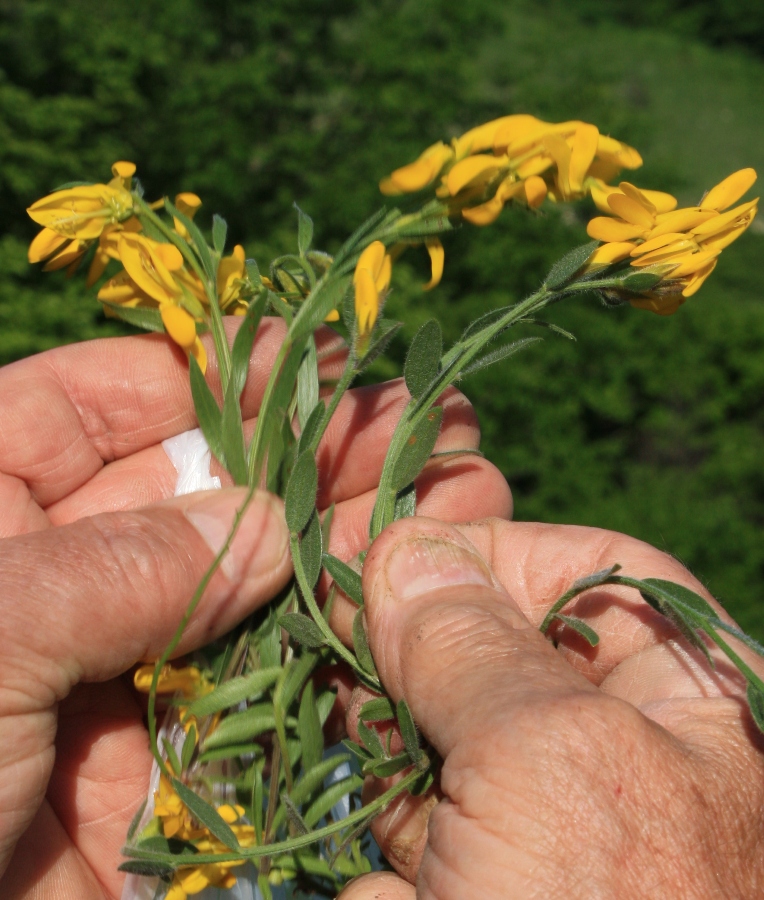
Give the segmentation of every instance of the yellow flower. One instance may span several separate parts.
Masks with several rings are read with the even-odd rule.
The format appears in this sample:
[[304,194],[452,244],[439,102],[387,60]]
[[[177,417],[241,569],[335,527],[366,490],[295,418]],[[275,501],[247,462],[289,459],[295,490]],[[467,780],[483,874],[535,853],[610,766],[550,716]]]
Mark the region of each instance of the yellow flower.
[[[175,200],[175,205],[176,209],[190,219],[193,219],[196,213],[202,204],[201,200],[196,194],[189,192],[184,192],[176,195]],[[187,241],[191,242],[190,236],[187,230],[177,217],[173,217],[174,227],[177,233]]]
[[356,317],[359,337],[364,338],[371,333],[379,313],[380,305],[389,286],[391,276],[392,262],[390,255],[381,241],[374,241],[366,247],[360,256],[355,269],[354,277]]
[[600,133],[594,125],[574,120],[561,123],[548,123],[526,114],[518,114],[499,118],[472,129],[452,141],[451,146],[441,143],[432,145],[414,162],[395,171],[380,183],[381,192],[392,195],[420,190],[440,180],[435,189],[436,196],[447,201],[451,215],[459,215],[475,225],[488,225],[496,219],[507,202],[521,202],[532,208],[538,208],[547,196],[556,201],[578,199],[596,187],[602,188],[621,168],[636,168],[643,162],[636,150]]
[[230,311],[236,314],[241,309],[241,313],[245,312],[247,304],[240,296],[241,290],[245,283],[246,271],[246,255],[243,246],[236,244],[231,255],[220,259],[217,276],[217,289],[220,308],[225,311]]
[[671,195],[642,191],[624,181],[616,189],[603,193],[608,207],[618,218],[596,217],[590,221],[587,230],[590,237],[605,242],[595,252],[586,265],[589,270],[603,267],[631,258],[630,266],[637,268],[651,267],[663,276],[661,283],[653,290],[629,299],[632,305],[662,314],[672,314],[689,297],[695,293],[714,269],[720,252],[747,229],[757,212],[758,198],[726,210],[747,192],[756,179],[755,170],[748,168],[733,173],[709,191],[698,206],[676,209],[665,199]]
[[[157,693],[163,694],[181,692],[184,697],[191,698],[201,696],[209,690],[212,686],[199,669],[193,666],[177,668],[167,663],[161,670],[157,685]],[[134,675],[134,685],[137,690],[146,693],[150,690],[155,668],[153,665],[145,665],[138,668]]]
[[87,241],[97,239],[106,226],[126,219],[133,213],[133,199],[128,186],[135,168],[132,163],[118,162],[111,168],[115,178],[108,184],[85,185],[57,191],[37,201],[26,210],[34,221],[64,237],[73,240]]

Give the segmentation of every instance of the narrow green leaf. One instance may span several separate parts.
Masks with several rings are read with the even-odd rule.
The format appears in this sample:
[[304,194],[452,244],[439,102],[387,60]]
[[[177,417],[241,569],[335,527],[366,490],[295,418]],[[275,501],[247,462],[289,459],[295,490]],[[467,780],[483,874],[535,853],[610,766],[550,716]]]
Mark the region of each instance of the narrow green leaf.
[[[298,658],[294,659],[290,664],[282,688],[282,702],[285,709],[289,708],[293,700],[301,690],[306,681],[313,671],[319,659],[319,654],[306,648]],[[308,619],[313,625],[312,619]]]
[[219,840],[232,851],[238,851],[240,846],[235,834],[213,806],[208,803],[192,790],[176,778],[172,778],[172,783],[175,791],[186,806],[198,820],[202,824]]
[[412,765],[412,760],[407,752],[403,752],[389,759],[372,760],[365,763],[362,770],[364,775],[371,774],[379,778],[391,777]]
[[244,439],[242,416],[239,401],[239,394],[233,379],[230,379],[226,390],[222,412],[220,438],[227,467],[236,485],[246,485],[248,481],[248,472]]
[[476,359],[461,371],[460,375],[465,376],[473,374],[477,372],[514,355],[519,351],[533,344],[541,341],[542,339],[538,337],[531,337],[515,341],[504,345]]
[[228,715],[204,740],[202,747],[204,751],[232,744],[240,744],[252,739],[263,733],[274,729],[275,721],[272,703],[258,703],[241,712]]
[[421,778],[414,782],[414,783],[409,789],[409,793],[413,796],[421,796],[427,792],[434,783],[434,773],[430,767],[428,770],[424,772]]
[[224,449],[220,436],[222,427],[222,413],[213,395],[195,358],[191,355],[189,359],[189,371],[191,391],[198,422],[206,441],[212,452],[222,465],[226,465]]
[[310,335],[322,324],[327,315],[335,308],[340,309],[351,284],[350,276],[339,277],[330,275],[320,288],[313,292],[300,309],[295,319],[293,334],[295,338]]
[[314,228],[312,219],[295,202],[293,207],[297,210],[298,216],[298,249],[300,256],[304,257],[310,249],[312,242]]
[[253,286],[258,287],[262,285],[262,277],[256,260],[252,258],[248,258],[245,262],[245,266],[248,278],[252,282]]
[[298,533],[307,525],[315,508],[318,486],[318,474],[314,454],[309,450],[304,450],[298,458],[295,464],[287,487],[285,499],[285,516],[287,524],[291,532]]
[[266,300],[266,294],[262,293],[251,301],[242,320],[234,341],[231,354],[231,380],[234,384],[234,390],[238,399],[245,386],[249,371],[250,358],[255,337],[265,310]]
[[262,754],[262,747],[256,743],[251,741],[239,744],[229,744],[219,748],[215,748],[204,752],[199,755],[199,762],[204,763],[221,760],[234,759],[247,756]]
[[358,661],[363,669],[370,674],[375,675],[377,674],[374,662],[369,646],[363,620],[363,608],[360,608],[355,615],[352,628],[352,635],[354,648]]
[[181,771],[187,771],[191,763],[197,743],[197,730],[195,724],[191,723],[183,745],[181,756]]
[[212,260],[207,243],[197,225],[187,216],[181,213],[166,197],[164,201],[165,208],[169,214],[178,219],[186,229],[193,243],[193,247],[204,271],[210,281],[214,282],[216,278],[216,268]]
[[173,866],[166,863],[157,862],[153,862],[146,860],[128,860],[118,865],[118,871],[140,876],[166,878],[172,875],[174,870]]
[[326,409],[324,402],[320,400],[315,404],[306,421],[301,427],[301,432],[298,444],[298,454],[309,447],[321,427]]
[[281,668],[281,630],[275,610],[271,609],[263,622],[259,627],[256,634],[256,644],[260,659],[260,663],[263,669]]
[[297,835],[304,835],[309,833],[310,829],[304,821],[297,808],[287,794],[282,794],[281,798],[290,827],[290,831]]
[[323,685],[319,691],[316,702],[316,707],[320,722],[322,726],[325,724],[336,702],[337,691],[325,685]]
[[607,568],[598,571],[590,575],[576,580],[570,588],[571,592],[579,593],[594,587],[604,584],[610,577],[621,569],[621,565],[615,564]]
[[161,333],[166,331],[161,317],[160,311],[156,309],[138,307],[132,308],[126,307],[116,304],[101,301],[103,306],[107,308],[118,318],[134,326],[148,331]]
[[302,694],[298,715],[298,734],[302,747],[302,763],[304,770],[308,771],[322,761],[324,747],[323,734],[315,702],[315,695],[313,683],[310,679],[306,684]]
[[322,793],[309,808],[304,817],[306,824],[313,827],[330,812],[332,808],[349,794],[360,790],[363,785],[363,779],[355,773],[347,778],[333,784]]
[[301,429],[305,426],[312,412],[319,403],[319,390],[318,365],[315,341],[314,337],[310,336],[307,342],[303,356],[299,367],[297,381],[297,397],[298,419]]
[[404,518],[411,517],[416,515],[416,487],[413,481],[397,493],[394,509],[394,521]]
[[281,671],[281,666],[260,669],[245,675],[239,676],[219,685],[211,692],[196,700],[188,707],[187,715],[199,718],[210,715],[237,705],[243,701],[252,701],[258,697],[275,682]]
[[685,605],[681,600],[677,601],[655,584],[649,584],[646,579],[640,592],[644,600],[671,622],[684,637],[692,647],[701,651],[705,656],[710,666],[715,667],[714,663],[707,646],[697,632],[697,613]]
[[212,223],[212,235],[213,247],[220,256],[224,252],[228,228],[226,220],[214,213]]
[[443,348],[442,343],[442,335],[439,323],[432,319],[423,324],[414,336],[407,354],[404,366],[404,379],[407,387],[412,397],[418,398],[422,395],[438,373]]
[[559,620],[582,636],[592,647],[597,646],[599,642],[599,637],[595,630],[591,628],[588,624],[578,618],[572,617],[558,613],[554,617]]
[[764,693],[759,686],[749,681],[747,688],[747,699],[750,710],[755,723],[759,730],[764,733]]
[[420,755],[419,735],[412,715],[405,699],[401,698],[396,707],[396,715],[404,745],[412,763],[416,764]]
[[368,751],[363,747],[348,739],[343,739],[341,743],[349,750],[362,765],[368,759],[372,758]]
[[300,555],[307,580],[311,587],[315,588],[321,572],[322,564],[322,531],[320,521],[316,510],[311,518],[300,540]]
[[433,407],[421,419],[409,437],[403,450],[394,464],[392,480],[392,487],[396,492],[401,490],[414,481],[426,464],[434,448],[440,429],[443,413],[442,407]]
[[361,575],[336,557],[329,554],[323,554],[323,564],[339,588],[354,602],[359,606],[363,606],[362,580]]
[[255,777],[252,792],[252,814],[256,837],[258,845],[263,843],[263,831],[264,823],[263,819],[264,809],[264,794],[263,771],[266,760],[262,760],[262,766],[259,762],[255,766]]
[[380,318],[376,324],[368,347],[362,359],[359,363],[359,371],[365,370],[382,354],[386,351],[391,342],[402,326],[402,323],[388,319]]
[[691,589],[667,580],[651,578],[643,579],[643,583],[659,590],[668,598],[689,608],[704,617],[711,619],[717,619],[717,612],[707,601]]
[[465,342],[482,331],[493,326],[497,322],[509,311],[510,307],[502,307],[496,309],[490,310],[479,317],[467,326],[463,333],[459,342],[460,344]]
[[325,640],[318,625],[306,615],[299,613],[287,613],[279,619],[280,625],[297,641],[303,646],[309,649],[316,649],[324,645]]
[[163,738],[163,746],[167,759],[171,766],[173,771],[180,774],[181,768],[181,763],[173,746],[166,738]]
[[136,811],[131,821],[127,831],[126,840],[130,843],[136,832],[146,808],[147,800],[145,797],[144,799]]
[[307,771],[295,785],[290,795],[294,803],[302,805],[307,802],[317,789],[323,785],[325,779],[334,772],[342,763],[351,760],[350,754],[337,754],[320,761]]
[[395,718],[395,713],[391,701],[386,697],[378,697],[364,703],[361,709],[359,715],[362,721],[369,722],[385,721]]
[[387,757],[381,740],[376,730],[371,729],[359,720],[358,727],[358,733],[361,740],[366,748],[372,755],[376,759],[382,759]]
[[591,241],[572,250],[553,265],[545,280],[546,286],[552,290],[556,290],[571,280],[592,255],[599,245],[599,241]]

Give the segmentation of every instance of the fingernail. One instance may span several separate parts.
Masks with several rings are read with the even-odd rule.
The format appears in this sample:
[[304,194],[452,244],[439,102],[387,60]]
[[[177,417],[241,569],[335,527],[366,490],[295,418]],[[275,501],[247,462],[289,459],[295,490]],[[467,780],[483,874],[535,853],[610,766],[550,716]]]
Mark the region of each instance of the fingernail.
[[[277,506],[266,492],[258,492],[254,497],[230,546],[221,563],[222,572],[233,581],[241,581],[245,571],[253,575],[260,571],[270,571],[279,563],[285,554],[288,542],[288,533]],[[236,515],[246,496],[246,492],[229,490],[218,492],[210,492],[189,504],[184,511],[186,517],[201,536],[213,554],[217,555],[226,543]]]
[[389,558],[386,568],[387,581],[394,597],[401,600],[409,599],[441,587],[472,584],[495,586],[490,569],[478,554],[456,543],[439,538],[430,537],[410,540],[398,546]]
[[415,853],[421,851],[421,847],[426,839],[430,813],[438,801],[436,796],[431,795],[420,802],[410,803],[408,796],[401,802],[396,810],[391,815],[382,841],[388,844],[390,854],[400,863],[406,866],[410,864]]

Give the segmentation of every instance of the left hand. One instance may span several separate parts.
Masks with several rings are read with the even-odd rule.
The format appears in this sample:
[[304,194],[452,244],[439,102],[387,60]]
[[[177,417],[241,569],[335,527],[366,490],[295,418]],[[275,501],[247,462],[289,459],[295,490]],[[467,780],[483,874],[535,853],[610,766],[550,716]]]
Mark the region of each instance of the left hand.
[[[151,759],[141,711],[122,675],[140,660],[157,656],[169,639],[245,492],[239,488],[172,499],[177,475],[160,442],[196,425],[184,357],[162,336],[144,336],[96,341],[60,348],[0,370],[0,551],[0,864],[4,898],[119,898],[124,876],[116,871],[129,819],[146,795]],[[318,452],[321,506],[337,503],[330,551],[347,559],[366,547],[368,522],[387,443],[408,396],[401,381],[350,392],[341,405]],[[179,652],[187,652],[226,632],[280,589],[291,573],[280,501],[259,491],[232,546],[229,566],[216,574],[188,629]],[[417,482],[422,512],[453,521],[511,513],[511,496],[502,475],[483,459],[472,457],[433,460]],[[284,330],[280,320],[267,320],[258,333],[242,405],[251,428]],[[445,420],[436,450],[476,448],[479,436],[474,413],[463,395],[451,390],[443,400]],[[342,363],[342,343],[331,331],[323,328],[318,337],[323,377],[336,377]],[[216,373],[211,365],[209,379],[216,391]]]

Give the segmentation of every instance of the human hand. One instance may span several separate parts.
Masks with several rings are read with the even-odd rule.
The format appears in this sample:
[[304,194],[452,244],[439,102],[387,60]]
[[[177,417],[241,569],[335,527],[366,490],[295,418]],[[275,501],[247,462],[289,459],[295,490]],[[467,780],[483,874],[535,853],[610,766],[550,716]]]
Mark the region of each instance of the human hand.
[[[122,674],[140,660],[157,657],[169,641],[197,585],[227,533],[246,492],[238,488],[171,499],[177,475],[160,442],[196,425],[185,358],[161,336],[140,336],[64,347],[0,370],[0,536],[0,872],[8,865],[0,893],[8,900],[24,897],[82,900],[119,897],[124,876],[116,871],[128,823],[146,793],[151,760],[140,707]],[[341,406],[318,453],[322,506],[337,503],[330,550],[347,558],[366,546],[368,520],[387,442],[407,396],[400,382],[351,392]],[[224,633],[278,591],[292,573],[280,500],[258,491],[224,564],[214,577],[185,634],[178,652],[186,652]],[[418,482],[422,508],[437,516],[506,515],[511,503],[504,480],[489,463],[474,457],[433,461]],[[284,325],[270,320],[259,331],[242,405],[251,431]],[[444,425],[438,449],[476,447],[479,433],[470,405],[455,391],[444,398]],[[322,377],[331,378],[341,369],[342,344],[327,328],[318,335]]]
[[[380,677],[395,701],[405,697],[424,736],[443,757],[439,798],[402,796],[378,818],[372,828],[381,848],[403,878],[385,872],[364,876],[344,890],[340,900],[430,900],[568,898],[757,898],[764,895],[764,863],[760,849],[764,802],[764,743],[745,705],[745,682],[714,646],[715,671],[634,591],[604,586],[582,595],[564,610],[587,622],[601,637],[595,649],[569,629],[558,629],[559,650],[537,630],[551,604],[578,578],[619,562],[631,577],[660,577],[686,585],[713,602],[706,591],[676,560],[635,539],[596,529],[489,520],[456,528],[426,519],[407,519],[391,525],[372,546],[364,566],[363,581],[368,635]],[[367,697],[359,689],[350,704],[349,729],[354,733],[358,710]],[[761,676],[764,662],[735,642],[737,651]],[[390,782],[368,782],[368,796],[380,793]]]

